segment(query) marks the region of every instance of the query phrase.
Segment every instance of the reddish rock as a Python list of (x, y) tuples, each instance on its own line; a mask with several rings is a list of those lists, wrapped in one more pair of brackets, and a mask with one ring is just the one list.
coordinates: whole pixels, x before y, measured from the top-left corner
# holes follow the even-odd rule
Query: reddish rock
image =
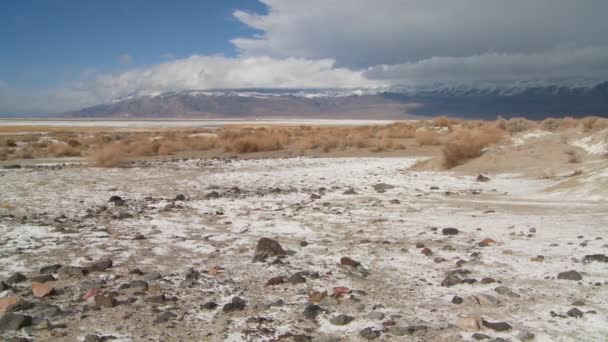
[(49, 296), (53, 294), (54, 293), (54, 289), (53, 287), (49, 285), (44, 283), (32, 282), (31, 285), (33, 295), (37, 298), (41, 298)]
[(13, 296), (10, 297), (0, 298), (0, 312), (9, 312), (9, 311), (23, 302), (20, 298)]
[(339, 297), (344, 295), (350, 293), (350, 289), (346, 287), (334, 287), (333, 291), (335, 295)]
[(421, 253), (427, 256), (433, 255), (432, 254), (432, 250), (430, 248), (426, 248), (426, 247), (421, 250)]
[(91, 289), (86, 292), (83, 296), (83, 299), (87, 299), (98, 295), (102, 293), (104, 291), (101, 289), (97, 288), (95, 289)]
[(360, 262), (354, 260), (348, 257), (342, 257), (340, 261), (340, 264), (343, 266), (357, 267), (361, 265)]
[(479, 241), (478, 246), (482, 247), (486, 247), (495, 245), (496, 243), (496, 241), (490, 238), (484, 238), (480, 243)]

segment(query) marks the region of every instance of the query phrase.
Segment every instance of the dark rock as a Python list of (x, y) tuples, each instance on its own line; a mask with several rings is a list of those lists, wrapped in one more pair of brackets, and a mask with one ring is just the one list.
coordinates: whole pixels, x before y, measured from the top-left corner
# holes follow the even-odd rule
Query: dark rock
[(457, 304), (461, 304), (463, 302), (463, 298), (462, 298), (458, 296), (454, 296), (452, 299), (452, 303)]
[(266, 283), (265, 286), (270, 286), (282, 284), (285, 282), (285, 277), (281, 276), (277, 276), (277, 277), (270, 278)]
[(281, 257), (286, 255), (286, 253), (281, 246), (277, 241), (269, 238), (264, 237), (259, 240), (256, 247), (254, 257), (254, 261), (265, 261), (267, 258), (272, 256)]
[(213, 191), (205, 195), (205, 199), (216, 199), (221, 197), (221, 196), (217, 191)]
[(2, 281), (0, 281), (0, 292), (10, 289), (11, 287)]
[(432, 250), (429, 248), (426, 247), (422, 249), (421, 252), (423, 255), (430, 256), (433, 254)]
[(361, 265), (360, 262), (354, 260), (348, 257), (342, 257), (340, 260), (340, 264), (343, 266), (357, 267)]
[(185, 201), (186, 199), (185, 195), (181, 194), (180, 194), (176, 196), (174, 200), (177, 201)]
[(177, 315), (172, 312), (168, 311), (163, 311), (163, 312), (159, 314), (153, 322), (155, 324), (165, 323), (172, 319), (177, 317)]
[(90, 272), (102, 272), (111, 267), (112, 267), (112, 260), (107, 259), (105, 260), (101, 260), (91, 263), (84, 268), (85, 271)]
[(582, 301), (578, 300), (580, 301), (576, 301), (571, 304), (574, 306), (585, 306), (585, 302), (583, 301)]
[(245, 309), (246, 303), (244, 300), (238, 297), (233, 297), (230, 303), (224, 305), (223, 308), (223, 312), (228, 313), (236, 311), (241, 311)]
[(490, 180), (490, 178), (481, 174), (479, 174), (476, 180), (478, 182), (489, 182)]
[(300, 244), (301, 247), (305, 247), (309, 245), (310, 244), (306, 241), (301, 241)]
[(462, 280), (456, 274), (452, 274), (450, 275), (449, 275), (442, 281), (441, 286), (448, 287), (454, 286), (462, 283)]
[(27, 327), (32, 325), (32, 318), (31, 316), (12, 313), (5, 313), (0, 319), (0, 331), (16, 331), (22, 328)]
[(567, 312), (566, 314), (570, 317), (578, 318), (583, 317), (584, 313), (580, 310), (576, 308), (573, 308), (568, 311)]
[(5, 279), (3, 282), (8, 285), (12, 285), (23, 282), (28, 279), (22, 274), (20, 273), (14, 273), (14, 274)]
[(463, 283), (471, 285), (477, 282), (477, 280), (475, 279), (470, 278), (466, 278), (462, 280), (462, 284)]
[(129, 270), (129, 274), (136, 275), (140, 276), (144, 274), (140, 269), (136, 268), (134, 269)]
[(119, 196), (115, 195), (112, 195), (108, 201), (108, 202), (112, 203), (116, 206), (123, 206), (125, 203), (124, 199)]
[(137, 241), (145, 240), (147, 238), (142, 234), (136, 234), (132, 239), (132, 240)]
[(296, 284), (305, 283), (306, 281), (306, 279), (299, 273), (295, 273), (287, 279), (287, 283), (288, 282), (292, 284)]
[(418, 248), (424, 248), (425, 246), (423, 243), (419, 242), (417, 243), (416, 243), (415, 247)]
[(211, 302), (207, 302), (201, 305), (201, 308), (208, 310), (211, 310), (217, 308), (218, 306), (219, 305), (214, 302), (210, 301)]
[(57, 264), (53, 264), (55, 265), (50, 265), (42, 267), (39, 271), (40, 274), (45, 274), (56, 273), (59, 268), (61, 268), (61, 265)]
[(455, 228), (446, 228), (442, 229), (442, 234), (445, 235), (457, 235), (459, 232), (459, 230)]
[(305, 309), (303, 313), (305, 318), (309, 319), (310, 320), (315, 320), (322, 310), (320, 306), (313, 304), (309, 304)]
[(343, 314), (331, 318), (330, 320), (329, 320), (331, 324), (341, 326), (346, 325), (353, 321), (354, 319), (354, 317)]
[(571, 271), (562, 272), (558, 274), (557, 279), (566, 280), (570, 280), (577, 281), (582, 280), (582, 277), (580, 273), (574, 270), (569, 270)]
[(148, 289), (149, 285), (146, 281), (140, 280), (134, 280), (136, 281), (131, 281), (128, 285), (129, 288), (136, 289), (140, 289), (144, 291), (145, 291)]
[(31, 282), (44, 283), (54, 281), (56, 280), (52, 274), (43, 274), (43, 275), (31, 277), (30, 280)]
[(90, 334), (89, 334), (85, 336), (84, 342), (102, 342), (103, 340), (104, 339), (96, 335)]
[(482, 323), (484, 327), (500, 332), (505, 331), (512, 329), (512, 326), (505, 322), (490, 322), (482, 319)]
[(490, 336), (485, 334), (479, 333), (474, 333), (472, 336), (473, 339), (478, 340), (484, 340), (489, 339), (492, 337)]
[(380, 183), (373, 185), (374, 190), (379, 193), (383, 193), (387, 191), (386, 190), (394, 189), (396, 187), (394, 186), (389, 184), (383, 183)]
[(587, 255), (583, 258), (582, 262), (586, 264), (588, 264), (594, 262), (599, 262), (608, 263), (608, 256), (607, 256), (603, 254), (595, 254), (591, 255)]
[(487, 277), (486, 278), (482, 278), (480, 282), (480, 283), (484, 284), (488, 284), (496, 282), (495, 281), (495, 279)]
[(370, 340), (374, 340), (380, 337), (381, 333), (379, 330), (375, 330), (370, 327), (364, 329), (359, 332), (359, 336), (360, 336), (365, 339)]

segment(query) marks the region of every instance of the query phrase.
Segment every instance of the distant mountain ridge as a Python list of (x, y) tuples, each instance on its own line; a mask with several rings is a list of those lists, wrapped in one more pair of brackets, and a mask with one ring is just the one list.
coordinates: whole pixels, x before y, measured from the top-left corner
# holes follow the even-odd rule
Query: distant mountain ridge
[(555, 85), (520, 85), (496, 87), (439, 86), (415, 87), (397, 86), (381, 88), (339, 89), (235, 89), (191, 90), (164, 92), (141, 90), (110, 102), (65, 113), (64, 117), (101, 118), (277, 118), (302, 117), (315, 118), (404, 119), (425, 116), (447, 115), (471, 118), (495, 118), (498, 114), (506, 117), (523, 116), (534, 119), (540, 119), (551, 116), (563, 116), (608, 115), (608, 81), (597, 85), (572, 87)]

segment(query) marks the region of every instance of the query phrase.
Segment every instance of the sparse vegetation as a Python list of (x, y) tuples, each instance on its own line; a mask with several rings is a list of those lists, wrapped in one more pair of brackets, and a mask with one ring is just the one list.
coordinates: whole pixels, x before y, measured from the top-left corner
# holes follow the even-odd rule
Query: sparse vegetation
[(484, 129), (462, 129), (455, 132), (445, 144), (442, 150), (444, 161), (444, 166), (447, 168), (451, 168), (460, 164), (469, 159), (479, 157), (482, 153), (484, 148), (490, 145), (498, 142), (505, 138), (504, 132), (498, 128), (489, 126)]
[(423, 129), (425, 130), (420, 130), (415, 133), (415, 138), (417, 143), (421, 146), (426, 146), (439, 145), (441, 144), (440, 135), (440, 134), (435, 131), (429, 130)]

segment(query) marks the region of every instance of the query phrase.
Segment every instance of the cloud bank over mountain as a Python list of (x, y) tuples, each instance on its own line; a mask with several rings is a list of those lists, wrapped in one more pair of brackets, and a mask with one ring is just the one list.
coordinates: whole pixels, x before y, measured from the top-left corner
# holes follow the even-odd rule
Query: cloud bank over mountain
[(259, 31), (254, 36), (238, 37), (231, 41), (240, 53), (236, 56), (197, 55), (115, 73), (98, 73), (84, 77), (80, 81), (40, 91), (29, 91), (12, 88), (9, 84), (0, 84), (0, 111), (60, 111), (110, 101), (140, 90), (164, 92), (191, 89), (237, 88), (325, 88), (378, 87), (398, 84), (419, 85), (434, 83), (481, 85), (485, 84), (504, 85), (520, 82), (539, 82), (566, 85), (596, 84), (608, 79), (608, 22), (604, 17), (608, 10), (608, 2), (601, 0), (572, 1), (568, 0), (375, 0), (314, 0), (303, 2), (283, 0), (259, 0), (267, 6), (267, 13), (252, 13), (236, 10), (233, 14), (238, 21)]

